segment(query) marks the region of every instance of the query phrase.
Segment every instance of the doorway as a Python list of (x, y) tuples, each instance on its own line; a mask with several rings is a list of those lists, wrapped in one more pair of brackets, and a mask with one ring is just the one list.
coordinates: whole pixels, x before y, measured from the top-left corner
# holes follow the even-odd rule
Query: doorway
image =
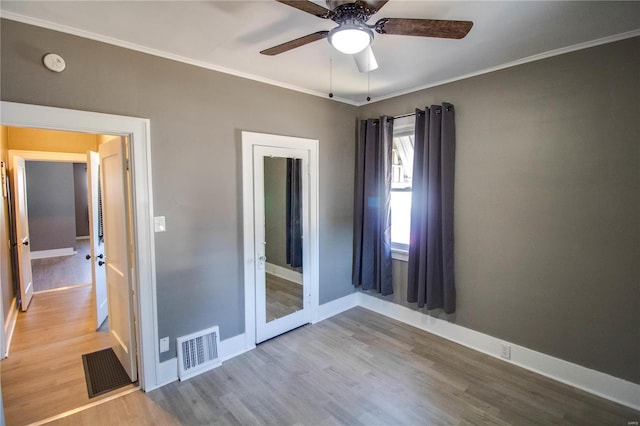
[(130, 137), (132, 205), (130, 221), (133, 225), (133, 238), (135, 242), (132, 253), (133, 287), (133, 309), (137, 314), (135, 331), (138, 337), (140, 359), (139, 368), (139, 382), (143, 390), (151, 390), (157, 386), (158, 355), (155, 346), (157, 339), (157, 321), (155, 317), (156, 298), (155, 293), (155, 270), (154, 266), (151, 189), (151, 177), (149, 147), (149, 120), (136, 118), (21, 104), (2, 102), (1, 125), (59, 130), (72, 130), (96, 134), (105, 133)]
[(319, 303), (318, 264), (318, 140), (248, 132), (242, 132), (243, 174), (243, 202), (245, 281), (245, 323), (246, 347), (251, 348), (256, 344), (303, 325), (317, 321)]
[[(20, 268), (18, 276), (20, 283), (21, 309), (14, 334), (11, 355), (3, 361), (3, 383), (5, 390), (7, 420), (12, 422), (42, 420), (89, 403), (100, 387), (99, 379), (102, 375), (120, 371), (119, 389), (111, 392), (105, 387), (99, 398), (109, 397), (130, 390), (137, 379), (137, 354), (133, 329), (134, 319), (129, 300), (130, 288), (129, 248), (130, 240), (128, 172), (124, 166), (126, 159), (126, 139), (119, 136), (80, 134), (47, 130), (8, 127), (8, 148), (30, 142), (37, 150), (39, 142), (57, 142), (57, 148), (79, 151), (89, 147), (88, 153), (80, 154), (9, 150), (14, 197), (18, 255)], [(30, 266), (42, 259), (29, 260), (31, 249), (41, 257), (51, 254), (46, 280), (52, 281), (73, 276), (68, 267), (89, 269), (90, 288), (78, 288), (70, 281), (68, 286), (42, 292), (32, 292), (39, 285), (37, 267), (32, 275)], [(78, 227), (75, 200), (83, 197), (85, 218), (82, 227), (90, 242), (87, 253), (72, 253), (77, 246)], [(92, 370), (87, 363), (93, 353), (103, 353), (104, 348), (117, 359), (111, 368), (101, 364)], [(73, 166), (83, 159), (88, 170), (81, 185), (76, 185)], [(100, 169), (103, 190), (101, 195), (97, 174)], [(86, 143), (74, 144), (81, 135)], [(64, 251), (71, 251), (70, 255), (59, 257)], [(103, 227), (93, 222), (105, 222)], [(104, 229), (105, 239), (99, 228)], [(111, 281), (110, 292), (106, 287)]]

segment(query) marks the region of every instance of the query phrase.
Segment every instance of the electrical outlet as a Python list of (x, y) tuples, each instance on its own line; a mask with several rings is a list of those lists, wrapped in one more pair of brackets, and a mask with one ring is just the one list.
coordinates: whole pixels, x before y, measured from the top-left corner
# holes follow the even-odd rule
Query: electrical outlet
[(500, 355), (502, 358), (509, 359), (511, 358), (511, 346), (507, 344), (501, 344), (501, 351)]
[(166, 352), (169, 350), (169, 337), (165, 337), (160, 339), (160, 351), (161, 353)]

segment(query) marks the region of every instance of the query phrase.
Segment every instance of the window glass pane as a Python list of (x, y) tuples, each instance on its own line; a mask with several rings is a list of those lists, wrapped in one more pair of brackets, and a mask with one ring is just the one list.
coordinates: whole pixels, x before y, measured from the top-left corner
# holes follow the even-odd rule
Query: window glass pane
[(415, 118), (409, 116), (407, 120), (397, 120), (394, 126), (394, 131), (392, 156), (392, 179), (391, 202), (391, 240), (394, 248), (407, 249), (409, 244), (410, 227), (412, 174), (413, 170), (414, 136), (414, 128)]
[(410, 225), (411, 199), (411, 191), (391, 191), (391, 239), (392, 243), (409, 245)]

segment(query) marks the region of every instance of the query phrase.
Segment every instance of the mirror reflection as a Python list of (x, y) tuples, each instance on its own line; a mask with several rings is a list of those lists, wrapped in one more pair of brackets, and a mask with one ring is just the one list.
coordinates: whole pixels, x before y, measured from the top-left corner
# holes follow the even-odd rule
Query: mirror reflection
[(302, 226), (301, 173), (302, 161), (298, 159), (277, 157), (264, 157), (265, 234), (266, 274), (266, 321), (269, 322), (303, 309), (303, 273)]

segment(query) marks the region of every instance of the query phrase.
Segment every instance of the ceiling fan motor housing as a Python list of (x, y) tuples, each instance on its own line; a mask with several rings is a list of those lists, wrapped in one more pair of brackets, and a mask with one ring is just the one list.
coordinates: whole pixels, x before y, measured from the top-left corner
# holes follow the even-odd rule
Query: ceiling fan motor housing
[(337, 23), (340, 24), (346, 23), (348, 21), (356, 21), (364, 25), (371, 15), (372, 14), (370, 10), (362, 6), (358, 3), (351, 2), (342, 4), (333, 9), (333, 16), (330, 18)]

